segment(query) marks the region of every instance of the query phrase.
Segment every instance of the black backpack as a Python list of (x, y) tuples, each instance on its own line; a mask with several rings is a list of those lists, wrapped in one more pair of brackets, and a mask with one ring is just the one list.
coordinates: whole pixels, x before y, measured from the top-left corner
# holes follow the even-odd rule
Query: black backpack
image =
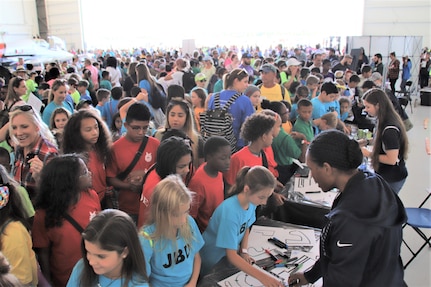
[(183, 72), (182, 83), (183, 81), (183, 86), (185, 90), (185, 93), (190, 93), (190, 92), (196, 85), (195, 80), (195, 76), (193, 72), (191, 71), (181, 71)]
[(200, 118), (201, 134), (204, 141), (208, 139), (213, 136), (220, 136), (226, 138), (229, 142), (231, 146), (231, 153), (234, 153), (236, 150), (237, 139), (235, 137), (233, 130), (233, 117), (228, 111), (229, 107), (242, 95), (239, 93), (234, 94), (222, 108), (220, 105), (220, 93), (216, 93), (214, 96), (214, 109), (206, 111), (200, 114)]

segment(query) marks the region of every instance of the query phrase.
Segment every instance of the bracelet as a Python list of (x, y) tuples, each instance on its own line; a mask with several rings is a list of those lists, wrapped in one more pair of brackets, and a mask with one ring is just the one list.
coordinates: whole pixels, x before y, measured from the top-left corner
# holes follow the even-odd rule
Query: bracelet
[(246, 248), (242, 248), (241, 251), (242, 254), (248, 254), (248, 250)]
[(306, 140), (302, 140), (301, 143), (303, 146), (304, 144), (309, 145), (310, 143), (310, 142)]

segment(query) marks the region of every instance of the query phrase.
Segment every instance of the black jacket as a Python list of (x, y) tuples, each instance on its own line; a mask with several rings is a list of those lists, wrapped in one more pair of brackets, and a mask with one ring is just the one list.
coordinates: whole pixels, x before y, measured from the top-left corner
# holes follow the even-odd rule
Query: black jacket
[(304, 274), (309, 282), (314, 282), (321, 277), (323, 277), (324, 286), (364, 286), (368, 287), (379, 286), (404, 286), (403, 275), (403, 267), (400, 255), (400, 248), (402, 240), (402, 226), (406, 221), (406, 216), (403, 204), (398, 197), (381, 177), (373, 173), (360, 171), (351, 178), (343, 191), (334, 202), (332, 209), (327, 215), (328, 222), (322, 231), (320, 246), (320, 258), (311, 270)]

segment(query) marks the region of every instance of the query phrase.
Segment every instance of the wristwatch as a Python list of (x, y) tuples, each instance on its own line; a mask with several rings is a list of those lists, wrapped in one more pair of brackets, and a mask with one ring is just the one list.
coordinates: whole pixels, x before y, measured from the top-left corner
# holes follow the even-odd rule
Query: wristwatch
[(246, 248), (242, 248), (244, 249), (241, 249), (241, 253), (244, 254), (248, 254), (248, 250)]

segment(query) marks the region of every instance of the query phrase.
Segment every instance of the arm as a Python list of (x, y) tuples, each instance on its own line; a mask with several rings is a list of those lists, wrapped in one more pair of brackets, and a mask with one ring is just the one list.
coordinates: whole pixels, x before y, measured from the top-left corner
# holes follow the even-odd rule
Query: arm
[(125, 182), (115, 177), (107, 177), (107, 183), (117, 189), (124, 190), (130, 190), (136, 193), (138, 193), (140, 194), (142, 190), (142, 185), (136, 185), (131, 182)]
[(145, 90), (143, 90), (143, 92), (141, 88), (141, 93), (139, 93), (136, 97), (125, 104), (119, 109), (119, 111), (121, 119), (124, 119), (126, 116), (128, 108), (134, 103), (139, 101), (143, 100), (148, 102), (148, 92)]
[(398, 149), (394, 149), (392, 150), (386, 150), (386, 153), (384, 154), (379, 155), (379, 162), (385, 164), (390, 165), (394, 165), (396, 164), (398, 160), (399, 151)]
[(236, 250), (228, 249), (226, 249), (227, 259), (228, 257), (229, 262), (242, 271), (246, 273), (251, 276), (255, 277), (258, 280), (265, 286), (283, 286), (281, 282), (275, 279), (268, 274), (263, 271), (261, 271), (252, 266), (251, 264), (246, 261), (239, 255), (238, 254)]
[(9, 124), (10, 126), (9, 122), (5, 124), (0, 130), (0, 141), (4, 141), (6, 139), (6, 135), (9, 128)]
[(191, 277), (189, 281), (185, 286), (186, 287), (193, 287), (197, 285), (197, 282), (199, 277), (201, 266), (201, 258), (199, 252), (195, 255), (193, 266), (193, 269)]
[(36, 252), (38, 256), (38, 260), (43, 274), (48, 282), (51, 282), (49, 256), (50, 251), (49, 248), (38, 248), (37, 247)]
[[(332, 219), (328, 237), (333, 239), (326, 242), (321, 242), (327, 250), (330, 250), (331, 258), (327, 258), (327, 268), (325, 274), (325, 285), (330, 286), (359, 286), (365, 270), (367, 267), (369, 257), (374, 255), (369, 254), (374, 250), (374, 242), (378, 240), (379, 233), (377, 228), (367, 225), (358, 223), (345, 217), (338, 216), (338, 218)], [(351, 246), (339, 247), (339, 243), (352, 244)]]

